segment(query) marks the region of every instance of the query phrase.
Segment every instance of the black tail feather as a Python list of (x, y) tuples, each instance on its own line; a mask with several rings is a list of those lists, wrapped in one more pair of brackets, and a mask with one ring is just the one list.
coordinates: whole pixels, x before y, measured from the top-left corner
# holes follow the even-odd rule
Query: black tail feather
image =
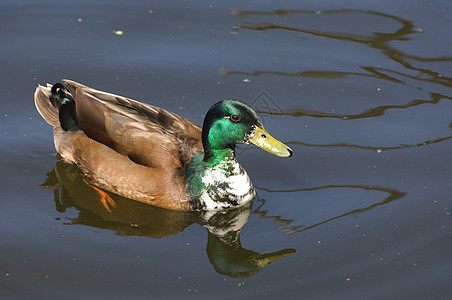
[(53, 106), (59, 108), (59, 119), (62, 129), (66, 131), (73, 130), (80, 128), (76, 113), (76, 104), (72, 96), (68, 93), (65, 86), (61, 83), (57, 83), (52, 86), (50, 95), (49, 99)]

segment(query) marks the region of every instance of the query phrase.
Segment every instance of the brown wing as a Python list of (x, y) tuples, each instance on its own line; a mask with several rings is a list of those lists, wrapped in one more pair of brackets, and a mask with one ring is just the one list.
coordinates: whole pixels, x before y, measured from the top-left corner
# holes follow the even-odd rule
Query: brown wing
[(185, 170), (187, 163), (196, 155), (202, 153), (201, 132), (200, 127), (184, 118), (160, 108), (146, 104), (124, 97), (96, 90), (69, 80), (63, 80), (75, 100), (78, 120), (83, 130), (87, 136), (110, 147), (138, 164), (159, 169), (165, 172), (173, 170)]
[(123, 97), (99, 91), (66, 79), (65, 84), (75, 100), (78, 119), (82, 129), (78, 130), (64, 131), (59, 124), (58, 110), (49, 100), (51, 86), (38, 86), (35, 93), (35, 103), (39, 112), (54, 129), (54, 139), (57, 152), (68, 162), (77, 164), (90, 181), (101, 187), (132, 199), (170, 209), (187, 210), (191, 208), (183, 171), (192, 157), (202, 152), (201, 131), (200, 127), (181, 117), (162, 109)]

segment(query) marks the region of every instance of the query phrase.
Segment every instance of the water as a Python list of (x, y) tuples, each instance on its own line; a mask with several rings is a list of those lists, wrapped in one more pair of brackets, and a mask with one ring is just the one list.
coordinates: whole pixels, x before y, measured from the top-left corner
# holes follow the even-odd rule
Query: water
[[(3, 1), (0, 5), (2, 29), (1, 66), (0, 151), (2, 170), (0, 174), (0, 299), (99, 299), (195, 297), (205, 299), (257, 298), (314, 299), (447, 299), (451, 291), (451, 155), (452, 71), (450, 0), (432, 1), (315, 1), (293, 2), (253, 1), (246, 4), (220, 1), (211, 3), (124, 1)], [(51, 128), (38, 115), (31, 100), (37, 83), (55, 82), (66, 77), (99, 89), (120, 94), (171, 110), (201, 125), (207, 107), (223, 98), (239, 98), (256, 107), (267, 130), (294, 150), (292, 159), (280, 159), (253, 147), (242, 147), (236, 152), (257, 188), (259, 198), (249, 207), (217, 216), (207, 225), (199, 215), (173, 213), (117, 197), (118, 210), (109, 213), (99, 202), (96, 192), (84, 184), (78, 169), (58, 162), (53, 145)], [(278, 260), (264, 267), (253, 262), (266, 260), (268, 254)], [(232, 230), (222, 237), (221, 228)]]

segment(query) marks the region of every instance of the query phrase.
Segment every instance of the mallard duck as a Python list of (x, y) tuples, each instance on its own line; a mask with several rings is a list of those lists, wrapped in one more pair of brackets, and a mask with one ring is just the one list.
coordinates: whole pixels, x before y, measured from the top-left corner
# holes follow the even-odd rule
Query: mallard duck
[(271, 153), (281, 157), (290, 157), (293, 150), (272, 137), (266, 132), (254, 110), (239, 100), (223, 100), (213, 105), (206, 114), (202, 128), (182, 117), (163, 109), (127, 98), (91, 88), (70, 80), (63, 80), (64, 84), (59, 83), (45, 86), (38, 85), (34, 96), (36, 108), (43, 118), (53, 127), (55, 149), (65, 162), (77, 165), (82, 171), (89, 183), (122, 196), (168, 209), (183, 210), (193, 210), (200, 209), (211, 210), (222, 209), (243, 204), (252, 200), (255, 196), (255, 191), (248, 175), (235, 158), (235, 148), (237, 143), (251, 143)]

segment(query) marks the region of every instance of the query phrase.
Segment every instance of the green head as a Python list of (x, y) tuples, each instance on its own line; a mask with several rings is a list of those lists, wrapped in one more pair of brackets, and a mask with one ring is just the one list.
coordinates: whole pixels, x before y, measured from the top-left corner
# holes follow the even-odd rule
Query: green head
[(222, 152), (225, 150), (234, 150), (237, 143), (248, 143), (250, 142), (271, 153), (283, 157), (288, 157), (292, 155), (292, 150), (280, 142), (270, 136), (259, 121), (256, 112), (246, 104), (237, 100), (223, 100), (213, 105), (209, 110), (204, 120), (202, 134), (202, 138), (205, 154), (204, 160), (208, 160), (213, 156), (215, 152)]

